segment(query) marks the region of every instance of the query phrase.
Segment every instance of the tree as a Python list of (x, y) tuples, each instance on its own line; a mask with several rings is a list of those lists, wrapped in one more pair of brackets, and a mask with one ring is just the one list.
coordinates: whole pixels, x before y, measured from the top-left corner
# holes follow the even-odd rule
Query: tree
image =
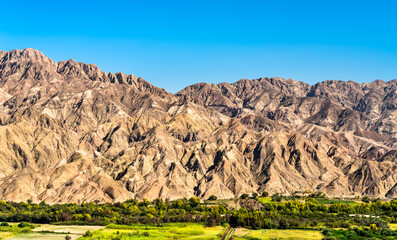
[(82, 221), (84, 218), (85, 217), (81, 214), (74, 214), (73, 217), (74, 220), (78, 221)]
[(200, 199), (196, 197), (191, 197), (189, 200), (190, 206), (194, 208), (195, 207), (199, 205), (200, 203)]
[(206, 220), (207, 226), (212, 227), (216, 226), (216, 218), (210, 214), (207, 218), (207, 222)]
[(272, 195), (272, 201), (279, 202), (281, 202), (283, 200), (284, 196), (279, 193), (275, 193), (277, 194)]
[(368, 203), (370, 202), (370, 198), (368, 196), (364, 196), (362, 199), (363, 202)]
[(281, 220), (280, 218), (279, 225), (282, 230), (283, 229), (287, 229), (289, 225), (286, 219), (282, 218)]
[(258, 193), (254, 192), (252, 194), (252, 198), (254, 198), (254, 199), (258, 197)]
[(261, 195), (263, 196), (261, 197), (268, 197), (269, 195), (269, 193), (265, 191), (264, 192), (263, 191)]
[(91, 220), (91, 215), (87, 213), (88, 214), (84, 214), (84, 221), (88, 221)]
[(213, 201), (214, 201), (218, 199), (217, 196), (213, 195), (212, 195), (207, 199)]
[(18, 225), (19, 228), (23, 228), (28, 227), (33, 228), (33, 226), (31, 224), (23, 222), (20, 222)]
[(65, 238), (65, 240), (71, 240), (72, 239), (70, 235), (66, 235)]

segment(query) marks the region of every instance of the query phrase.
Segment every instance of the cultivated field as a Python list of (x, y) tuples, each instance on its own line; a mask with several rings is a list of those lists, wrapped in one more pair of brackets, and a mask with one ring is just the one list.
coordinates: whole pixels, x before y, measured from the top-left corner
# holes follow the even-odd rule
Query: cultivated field
[(12, 232), (0, 232), (0, 239), (3, 239), (14, 235), (14, 233)]
[(173, 223), (169, 224), (162, 224), (162, 226), (138, 225), (127, 226), (121, 225), (110, 225), (105, 228), (100, 230), (94, 231), (92, 237), (81, 237), (82, 240), (97, 239), (99, 236), (101, 240), (118, 238), (123, 240), (130, 239), (148, 239), (152, 240), (181, 239), (197, 239), (206, 240), (219, 239), (220, 236), (224, 227), (219, 226), (213, 227), (206, 227), (202, 224), (188, 223)]
[(323, 236), (320, 231), (310, 230), (286, 230), (272, 229), (252, 230), (241, 228), (237, 228), (233, 235), (233, 239), (237, 240), (250, 239), (256, 238), (257, 239), (280, 239), (287, 240), (285, 239), (306, 240), (319, 240), (323, 238)]
[(36, 232), (40, 232), (45, 231), (57, 233), (65, 233), (81, 235), (85, 233), (87, 231), (95, 231), (104, 228), (104, 226), (84, 226), (64, 225), (55, 225), (45, 224), (41, 224), (40, 226), (33, 229), (32, 231)]
[(30, 231), (30, 229), (21, 229), (17, 227), (17, 223), (10, 223), (10, 227), (0, 227), (0, 239), (15, 240), (64, 240), (66, 235), (70, 236), (72, 240), (77, 239), (83, 235), (87, 231), (95, 231), (104, 228), (103, 226), (83, 226), (61, 225), (52, 225), (46, 224), (38, 225), (32, 224), (36, 227)]
[(271, 197), (258, 197), (257, 200), (258, 201), (262, 203), (271, 203), (272, 201)]
[[(7, 240), (65, 240), (65, 237), (67, 234), (46, 233), (37, 233), (33, 232), (31, 233), (21, 234), (8, 238), (5, 239)], [(76, 239), (82, 235), (78, 235), (68, 234), (70, 235), (72, 240)]]
[(351, 200), (346, 200), (330, 199), (325, 198), (323, 199), (315, 199), (321, 204), (330, 204), (343, 203), (349, 205), (355, 205), (359, 204), (358, 202)]

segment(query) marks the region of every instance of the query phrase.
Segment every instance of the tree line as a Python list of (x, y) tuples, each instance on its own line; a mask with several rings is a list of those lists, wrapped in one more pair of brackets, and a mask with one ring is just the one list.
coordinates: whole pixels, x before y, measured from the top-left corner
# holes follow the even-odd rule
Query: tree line
[[(388, 202), (376, 201), (352, 204), (342, 203), (322, 204), (316, 198), (277, 200), (281, 197), (277, 195), (269, 202), (261, 203), (261, 209), (252, 209), (245, 207), (234, 209), (223, 201), (218, 201), (214, 198), (211, 202), (203, 201), (197, 197), (179, 199), (175, 201), (165, 201), (161, 199), (136, 201), (132, 199), (121, 203), (113, 203), (97, 204), (92, 202), (79, 204), (74, 203), (62, 204), (52, 204), (42, 203), (0, 201), (0, 222), (19, 222), (65, 224), (99, 225), (118, 224), (128, 225), (137, 223), (148, 224), (157, 224), (173, 222), (201, 222), (210, 226), (227, 223), (234, 227), (241, 226), (255, 229), (268, 228), (290, 229), (295, 228), (311, 228), (321, 226), (332, 228), (340, 227), (347, 228), (351, 226), (370, 226), (374, 223), (377, 228), (383, 229), (387, 228), (387, 223), (397, 223), (397, 201), (393, 200)], [(244, 196), (237, 201), (243, 202), (255, 199), (257, 195), (248, 199)]]

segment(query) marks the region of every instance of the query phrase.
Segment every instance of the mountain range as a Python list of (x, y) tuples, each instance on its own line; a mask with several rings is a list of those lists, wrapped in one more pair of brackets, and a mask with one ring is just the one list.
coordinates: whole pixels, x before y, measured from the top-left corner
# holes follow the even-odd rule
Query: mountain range
[(379, 80), (362, 84), (351, 81), (325, 81), (312, 85), (290, 79), (274, 78), (245, 79), (232, 83), (209, 84), (200, 82), (173, 94), (133, 75), (103, 72), (96, 65), (77, 62), (73, 60), (55, 62), (36, 49), (0, 51), (0, 199), (15, 201), (45, 201), (49, 203), (80, 202), (118, 202), (133, 198), (151, 200), (157, 197), (170, 200), (186, 197), (197, 196), (205, 199), (212, 195), (222, 198), (232, 198), (244, 193), (263, 192), (288, 194), (321, 191), (330, 196), (367, 196), (393, 198), (397, 196), (397, 80), (386, 82)]

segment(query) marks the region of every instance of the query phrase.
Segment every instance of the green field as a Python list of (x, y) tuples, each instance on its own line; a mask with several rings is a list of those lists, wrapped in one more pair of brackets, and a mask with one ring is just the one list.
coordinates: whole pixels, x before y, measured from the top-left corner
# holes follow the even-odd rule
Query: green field
[(18, 228), (17, 223), (15, 224), (9, 224), (9, 226), (0, 226), (0, 239), (4, 239), (16, 235), (27, 233), (31, 232), (31, 228), (30, 227), (26, 227)]
[(258, 197), (257, 200), (258, 201), (262, 203), (268, 203), (272, 202), (272, 201), (271, 197)]
[(0, 232), (0, 239), (3, 239), (14, 235), (14, 233), (12, 232)]
[(344, 203), (350, 205), (356, 205), (360, 203), (350, 200), (342, 200), (332, 199), (320, 198), (315, 199), (321, 204), (329, 204)]
[(307, 240), (319, 240), (323, 238), (323, 236), (320, 231), (310, 230), (287, 230), (271, 229), (253, 230), (238, 228), (234, 233), (233, 238), (234, 240), (253, 239), (284, 239)]
[(206, 240), (219, 239), (224, 227), (220, 226), (212, 227), (206, 227), (202, 224), (188, 223), (172, 223), (168, 224), (162, 224), (162, 226), (144, 225), (140, 225), (138, 224), (130, 226), (120, 225), (110, 225), (103, 229), (98, 230), (93, 232), (93, 237), (84, 237), (78, 238), (83, 240), (96, 239), (100, 237), (101, 240), (109, 239), (113, 239), (117, 237), (122, 240), (131, 239), (149, 239), (153, 240), (170, 239), (197, 239)]
[[(321, 204), (330, 204), (343, 203), (351, 205), (355, 205), (359, 204), (358, 202), (351, 200), (344, 200), (334, 199), (320, 198), (316, 198), (316, 202), (317, 201)], [(258, 197), (257, 200), (258, 201), (261, 203), (271, 203), (272, 201), (271, 197)]]
[(390, 228), (390, 229), (395, 230), (397, 230), (397, 223), (390, 223), (388, 224)]

